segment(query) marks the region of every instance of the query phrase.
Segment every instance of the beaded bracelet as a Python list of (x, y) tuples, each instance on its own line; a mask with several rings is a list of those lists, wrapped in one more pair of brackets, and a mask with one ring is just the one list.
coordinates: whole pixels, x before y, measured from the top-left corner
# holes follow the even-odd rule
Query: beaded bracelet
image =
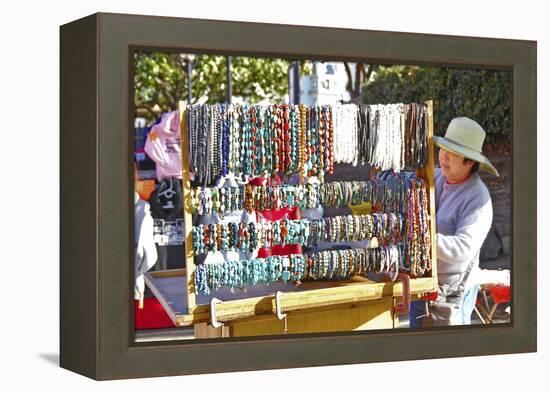
[[(230, 210), (235, 210), (236, 206), (241, 207), (244, 202), (248, 212), (255, 210), (262, 210), (285, 207), (315, 208), (321, 205), (331, 205), (342, 206), (348, 203), (356, 203), (370, 201), (384, 211), (404, 212), (406, 208), (406, 200), (405, 195), (410, 194), (405, 177), (400, 175), (396, 181), (396, 175), (364, 182), (337, 182), (291, 186), (286, 185), (276, 186), (252, 186), (248, 184), (244, 186), (234, 187), (194, 189), (191, 198), (191, 208), (194, 214), (222, 214)], [(363, 195), (366, 188), (373, 188), (377, 191), (371, 195)], [(394, 183), (400, 184), (397, 188)]]

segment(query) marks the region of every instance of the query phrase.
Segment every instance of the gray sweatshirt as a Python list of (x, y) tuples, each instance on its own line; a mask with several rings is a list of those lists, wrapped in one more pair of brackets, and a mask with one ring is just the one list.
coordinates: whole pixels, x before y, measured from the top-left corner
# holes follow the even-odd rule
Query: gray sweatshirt
[(435, 168), (436, 227), (437, 237), (437, 268), (439, 284), (449, 284), (453, 290), (458, 287), (470, 263), (474, 258), (474, 266), (466, 282), (466, 289), (478, 283), (479, 267), (479, 251), (490, 229), (492, 222), (492, 204), (489, 192), (477, 173), (472, 174), (467, 180), (459, 184), (446, 184), (446, 178), (439, 168)]

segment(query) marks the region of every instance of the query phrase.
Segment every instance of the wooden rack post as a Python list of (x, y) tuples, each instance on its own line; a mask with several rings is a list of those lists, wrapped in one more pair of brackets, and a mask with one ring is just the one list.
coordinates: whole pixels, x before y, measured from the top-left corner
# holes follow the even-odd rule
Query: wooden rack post
[(185, 242), (186, 273), (187, 287), (186, 295), (187, 297), (187, 313), (191, 314), (196, 307), (194, 279), (194, 273), (195, 269), (192, 230), (191, 194), (189, 164), (188, 141), (187, 118), (186, 114), (187, 106), (184, 101), (179, 101), (178, 105), (180, 120), (180, 141), (182, 156), (182, 186), (184, 218)]
[(426, 181), (428, 190), (428, 207), (430, 214), (431, 246), (431, 258), (432, 264), (431, 277), (437, 278), (436, 231), (435, 193), (435, 188), (434, 165), (435, 160), (434, 141), (433, 137), (434, 133), (433, 110), (433, 100), (429, 100), (424, 102), (428, 109), (427, 113), (428, 117), (428, 132), (427, 136), (428, 140), (428, 160), (426, 166), (417, 170), (416, 173), (418, 177), (422, 177)]

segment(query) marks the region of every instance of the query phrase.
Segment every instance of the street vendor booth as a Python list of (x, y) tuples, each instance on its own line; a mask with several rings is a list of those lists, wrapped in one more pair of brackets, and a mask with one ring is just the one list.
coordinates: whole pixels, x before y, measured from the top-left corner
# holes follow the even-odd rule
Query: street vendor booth
[[(398, 328), (400, 314), (408, 314), (410, 301), (437, 291), (435, 230), (433, 119), (432, 100), (421, 104), (360, 105), (188, 105), (180, 101), (177, 112), (181, 136), (185, 253), (185, 268), (145, 272), (145, 282), (176, 327), (194, 326), (195, 338), (250, 336)], [(344, 181), (334, 176), (334, 165), (351, 166), (355, 179)], [(214, 179), (230, 178), (230, 182), (216, 184)], [(340, 215), (343, 208), (351, 209), (351, 214)], [(323, 215), (323, 206), (333, 213)]]

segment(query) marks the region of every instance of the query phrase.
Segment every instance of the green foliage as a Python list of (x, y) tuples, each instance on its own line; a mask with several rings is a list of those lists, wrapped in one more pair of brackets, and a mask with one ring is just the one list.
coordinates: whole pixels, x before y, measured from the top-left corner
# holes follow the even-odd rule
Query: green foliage
[(233, 59), (233, 67), (234, 71), (232, 76), (234, 82), (233, 91), (234, 95), (243, 97), (252, 104), (263, 100), (273, 102), (283, 102), (284, 97), (288, 92), (288, 75), (289, 61), (281, 59), (264, 59), (244, 57), (238, 57)]
[(487, 142), (509, 141), (511, 126), (511, 87), (510, 73), (505, 71), (408, 66), (380, 66), (372, 81), (364, 89), (365, 102), (371, 104), (379, 103), (412, 102), (423, 102), (431, 99), (434, 103), (434, 126), (436, 135), (444, 135), (447, 126), (451, 119), (458, 116), (467, 116), (477, 121), (487, 131)]
[(183, 66), (178, 55), (159, 53), (135, 53), (134, 80), (135, 89), (134, 96), (135, 107), (145, 112), (145, 116), (150, 119), (154, 116), (153, 108), (157, 104), (163, 112), (174, 108), (174, 104), (177, 103), (179, 97), (183, 97), (186, 93), (186, 78), (183, 72)]
[[(187, 100), (187, 77), (184, 64), (179, 54), (140, 52), (135, 54), (135, 105), (138, 112), (150, 120), (155, 116), (153, 109), (157, 104), (162, 112), (173, 109), (179, 100)], [(285, 96), (288, 92), (288, 74), (289, 60), (245, 57), (232, 57), (232, 82), (233, 96), (241, 97), (246, 101), (253, 104), (264, 100), (274, 103), (283, 101)], [(227, 60), (225, 56), (203, 55), (196, 55), (193, 61), (192, 78), (192, 100), (195, 104), (201, 97), (209, 104), (227, 102)], [(308, 74), (310, 67), (302, 61), (300, 68), (301, 74)]]

